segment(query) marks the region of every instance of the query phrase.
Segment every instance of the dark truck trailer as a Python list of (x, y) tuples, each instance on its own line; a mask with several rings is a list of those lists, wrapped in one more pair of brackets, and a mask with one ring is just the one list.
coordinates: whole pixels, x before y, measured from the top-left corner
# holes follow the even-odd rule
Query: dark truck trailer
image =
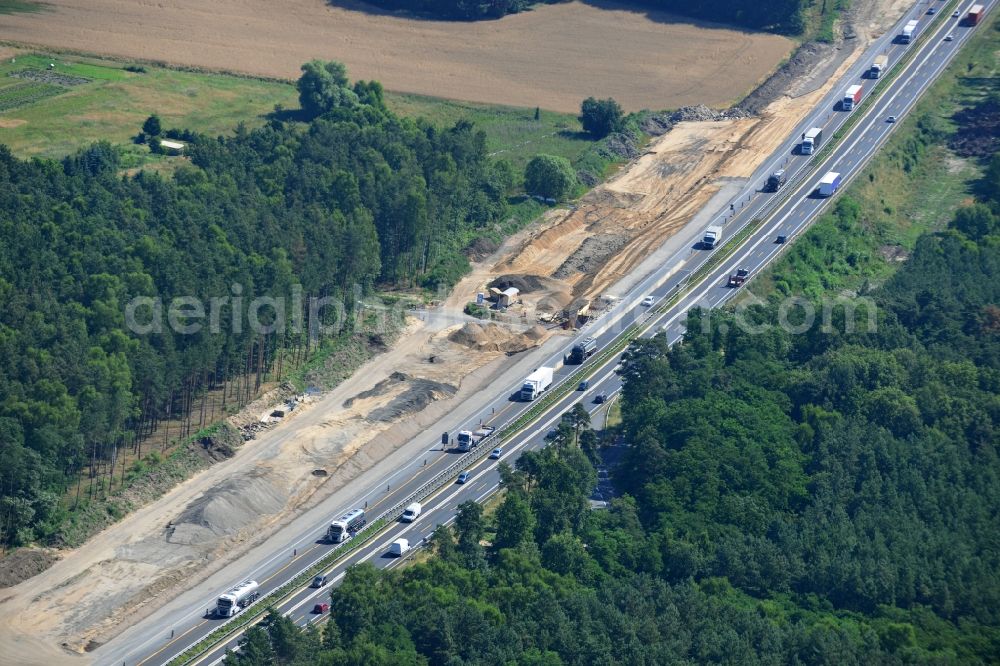
[(774, 172), (769, 176), (765, 185), (765, 191), (770, 192), (777, 192), (786, 181), (785, 170), (782, 169)]
[(566, 362), (572, 364), (582, 364), (588, 358), (594, 354), (597, 350), (597, 340), (591, 337), (586, 339), (579, 343), (573, 346)]

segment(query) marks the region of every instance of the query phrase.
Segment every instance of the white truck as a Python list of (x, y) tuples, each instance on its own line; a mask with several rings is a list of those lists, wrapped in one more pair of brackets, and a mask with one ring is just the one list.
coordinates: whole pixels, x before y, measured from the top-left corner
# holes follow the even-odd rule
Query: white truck
[(883, 54), (875, 57), (872, 65), (869, 71), (869, 75), (871, 79), (876, 79), (880, 78), (887, 68), (888, 64), (888, 55)]
[(410, 550), (410, 546), (408, 540), (404, 538), (400, 538), (391, 543), (388, 552), (390, 556), (400, 557)]
[(811, 128), (802, 135), (802, 141), (800, 145), (800, 150), (801, 154), (813, 154), (819, 146), (822, 139), (822, 128), (816, 127)]
[(235, 615), (259, 598), (259, 584), (253, 580), (247, 580), (234, 588), (218, 597), (215, 613), (217, 617), (231, 617)]
[(485, 426), (475, 431), (470, 431), (464, 430), (459, 432), (457, 438), (457, 446), (460, 451), (467, 452), (478, 446), (480, 442), (489, 437), (496, 429), (490, 426)]
[(907, 44), (911, 42), (918, 25), (918, 20), (909, 20), (904, 26), (899, 36), (899, 42), (903, 44)]
[(713, 249), (715, 246), (721, 238), (722, 232), (722, 226), (713, 225), (713, 226), (708, 227), (702, 240), (702, 246), (706, 249)]
[(343, 516), (339, 519), (331, 522), (327, 531), (327, 540), (331, 543), (341, 543), (358, 532), (366, 524), (365, 511), (359, 508), (351, 511)]
[(533, 372), (525, 379), (520, 392), (520, 397), (522, 401), (532, 401), (541, 395), (552, 383), (554, 370), (550, 367), (542, 367), (537, 369)]
[(818, 183), (817, 192), (820, 197), (829, 197), (838, 191), (841, 183), (841, 174), (836, 172), (827, 172)]

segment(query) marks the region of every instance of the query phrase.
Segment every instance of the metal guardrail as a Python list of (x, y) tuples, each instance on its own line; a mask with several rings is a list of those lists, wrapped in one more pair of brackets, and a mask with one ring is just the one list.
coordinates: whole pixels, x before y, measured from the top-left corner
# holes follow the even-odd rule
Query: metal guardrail
[[(753, 233), (781, 207), (788, 202), (792, 193), (801, 186), (807, 177), (815, 177), (817, 168), (829, 158), (835, 148), (860, 120), (867, 114), (868, 110), (903, 70), (901, 66), (911, 61), (929, 37), (949, 15), (953, 7), (959, 4), (959, 0), (949, 0), (917, 36), (905, 53), (888, 67), (885, 74), (878, 78), (867, 95), (839, 128), (835, 129), (827, 143), (799, 168), (783, 187), (784, 195), (775, 197), (764, 205), (754, 216), (733, 227), (734, 232), (717, 244), (711, 258), (692, 274), (691, 281), (697, 281), (734, 253), (730, 246), (732, 241)], [(746, 282), (757, 276), (751, 275)], [(849, 178), (844, 181), (844, 186), (849, 182)]]
[[(731, 241), (754, 231), (790, 199), (790, 194), (828, 158), (833, 149), (853, 127), (885, 89), (899, 75), (901, 65), (913, 59), (936, 25), (948, 15), (958, 0), (950, 0), (906, 51), (873, 86), (870, 93), (844, 123), (836, 129), (826, 145), (801, 167), (783, 188), (786, 194), (766, 203), (754, 216), (734, 227), (735, 231), (717, 245), (712, 257), (681, 282), (639, 321), (632, 324), (587, 363), (554, 384), (524, 413), (507, 421), (480, 442), (506, 442), (569, 393), (568, 388), (591, 376), (648, 329), (649, 322), (660, 315), (681, 296), (681, 287), (700, 280), (703, 274), (732, 254)], [(240, 613), (212, 633), (226, 631), (194, 654), (186, 654), (209, 640), (211, 634), (193, 643), (169, 664), (187, 664), (227, 640), (237, 630), (252, 623), (264, 614), (266, 601), (282, 601), (301, 588), (300, 579), (304, 580), (332, 566), (349, 553), (364, 545), (400, 517), (406, 506), (424, 499), (447, 485), (463, 469), (485, 458), (492, 449), (487, 445), (477, 447), (463, 455), (404, 500), (383, 512), (351, 540), (337, 546), (325, 556), (291, 580), (260, 598), (248, 607), (258, 609), (254, 614)]]

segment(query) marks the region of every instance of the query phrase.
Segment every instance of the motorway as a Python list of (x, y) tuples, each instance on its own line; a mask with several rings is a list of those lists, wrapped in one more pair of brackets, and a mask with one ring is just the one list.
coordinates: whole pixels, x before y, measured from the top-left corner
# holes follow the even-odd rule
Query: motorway
[[(944, 8), (947, 2), (920, 2), (890, 31), (876, 42), (757, 172), (744, 189), (711, 223), (723, 225), (723, 244), (753, 220), (765, 220), (735, 251), (668, 308), (662, 305), (715, 253), (687, 247), (637, 284), (621, 302), (585, 327), (579, 337), (594, 336), (603, 349), (633, 322), (644, 322), (646, 337), (665, 331), (671, 345), (683, 335), (685, 314), (693, 307), (718, 307), (743, 290), (725, 287), (727, 276), (738, 267), (750, 267), (752, 276), (778, 256), (785, 246), (774, 241), (779, 233), (793, 241), (831, 201), (811, 194), (821, 174), (837, 170), (846, 181), (855, 176), (883, 144), (895, 125), (885, 121), (890, 114), (902, 119), (968, 38), (973, 29), (948, 16), (934, 28), (925, 12), (929, 6)], [(442, 447), (439, 433), (428, 433), (425, 452), (410, 464), (360, 490), (355, 501), (328, 516), (329, 521), (355, 507), (365, 507), (370, 521), (387, 511), (392, 520), (382, 532), (337, 562), (329, 571), (333, 585), (340, 581), (348, 567), (365, 561), (383, 569), (398, 566), (401, 561), (384, 556), (390, 543), (399, 537), (419, 545), (440, 524), (450, 524), (460, 503), (470, 499), (482, 501), (498, 489), (497, 461), (478, 454), (467, 456)], [(208, 589), (201, 608), (163, 608), (92, 653), (100, 663), (154, 666), (168, 662), (225, 622), (204, 612), (225, 589)], [(230, 587), (250, 578), (260, 582), (262, 594), (276, 589), (328, 554), (333, 547), (321, 540), (326, 524), (319, 525), (273, 545), (270, 555), (244, 571), (238, 562), (227, 568), (233, 573)], [(558, 423), (561, 413), (581, 401), (592, 413), (601, 408), (592, 401), (599, 392), (612, 396), (621, 388), (615, 371), (618, 356), (583, 366), (591, 376), (588, 391), (571, 391), (530, 426), (504, 442), (501, 460), (513, 465), (522, 451), (544, 446), (544, 434)], [(838, 102), (848, 84), (864, 83), (866, 96), (875, 81), (862, 77), (876, 54), (885, 53), (890, 57), (888, 74), (907, 49), (921, 49), (872, 106), (849, 113), (840, 111)], [(814, 156), (797, 155), (798, 138), (808, 127), (821, 126), (826, 141), (853, 113), (863, 115), (832, 153), (817, 165), (809, 165)], [(510, 399), (520, 386), (507, 386), (461, 429), (476, 429), (481, 423), (500, 426), (511, 421), (532, 405)], [(465, 468), (473, 474), (465, 485), (447, 482), (423, 499), (423, 513), (415, 523), (400, 523), (393, 519), (413, 495), (442, 473), (448, 478)], [(327, 596), (330, 590), (303, 588), (278, 607), (301, 625), (326, 617), (310, 613), (314, 604)], [(923, 44), (909, 46), (892, 43), (902, 24), (913, 17), (921, 19), (918, 35), (927, 28), (934, 31)], [(581, 366), (562, 366), (562, 357), (572, 344), (570, 340), (565, 349), (538, 364), (557, 367), (555, 382), (573, 381)], [(778, 168), (785, 168), (789, 183), (777, 194), (763, 193), (760, 188), (768, 174)], [(239, 642), (238, 634), (192, 663), (216, 663)], [(638, 304), (646, 294), (657, 297), (652, 309)], [(496, 445), (488, 439), (479, 447), (486, 453)], [(959, 4), (963, 16), (971, 2)], [(996, 0), (982, 3), (991, 11)], [(953, 33), (954, 41), (943, 39)]]

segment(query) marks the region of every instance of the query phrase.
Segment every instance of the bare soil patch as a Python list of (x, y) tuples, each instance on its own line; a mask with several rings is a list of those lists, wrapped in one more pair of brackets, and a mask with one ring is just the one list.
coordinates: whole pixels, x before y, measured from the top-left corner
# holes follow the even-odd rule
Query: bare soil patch
[(726, 107), (763, 80), (794, 46), (788, 38), (703, 24), (657, 12), (608, 3), (598, 7), (577, 2), (543, 6), (498, 20), (471, 23), (407, 19), (358, 4), (329, 5), (322, 0), (288, 0), (278, 3), (261, 0), (178, 0), (168, 3), (136, 2), (132, 0), (52, 0), (49, 12), (6, 15), (0, 29), (0, 39), (54, 48), (289, 79), (297, 78), (302, 63), (315, 57), (346, 62), (352, 78), (380, 80), (388, 89), (457, 99), (576, 112), (582, 99), (590, 95), (613, 96), (628, 110), (670, 108), (700, 103)]
[(54, 554), (46, 550), (26, 548), (20, 548), (4, 556), (0, 561), (0, 588), (10, 587), (39, 573), (50, 567), (59, 558)]

